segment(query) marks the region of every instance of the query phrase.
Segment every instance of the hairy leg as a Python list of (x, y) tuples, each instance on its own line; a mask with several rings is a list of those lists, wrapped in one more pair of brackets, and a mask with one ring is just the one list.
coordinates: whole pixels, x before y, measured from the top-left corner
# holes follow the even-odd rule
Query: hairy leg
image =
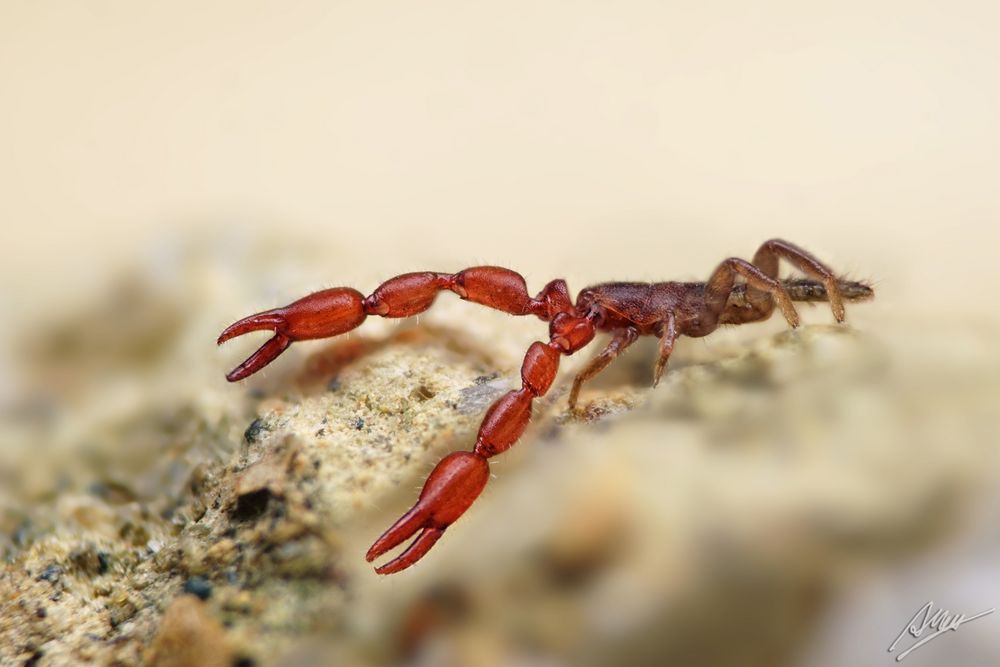
[[(728, 319), (731, 313), (725, 312), (730, 293), (733, 289), (737, 276), (744, 278), (749, 288), (747, 299), (750, 303), (746, 314), (761, 320), (772, 312), (774, 302), (780, 308), (786, 320), (793, 328), (798, 326), (799, 318), (789, 294), (783, 284), (775, 278), (766, 274), (758, 267), (744, 260), (733, 257), (723, 261), (711, 276), (705, 287), (705, 299), (706, 315), (718, 322), (726, 323), (737, 321)], [(766, 314), (762, 317), (756, 317), (765, 308), (760, 299), (755, 300), (750, 298), (749, 293), (754, 289), (766, 295)], [(749, 318), (739, 321), (753, 321)]]
[(638, 331), (631, 326), (614, 332), (613, 338), (603, 350), (589, 362), (585, 368), (575, 377), (569, 398), (569, 407), (571, 411), (575, 411), (578, 398), (582, 385), (605, 369), (615, 358), (638, 338)]
[(654, 388), (658, 385), (673, 349), (678, 334), (675, 324), (675, 318), (673, 314), (669, 313), (666, 319), (657, 327), (657, 334), (659, 337), (658, 356), (654, 369), (654, 379), (653, 384)]
[(758, 267), (767, 275), (773, 278), (778, 278), (779, 260), (784, 259), (808, 276), (821, 282), (826, 290), (826, 296), (837, 322), (842, 322), (845, 317), (843, 298), (836, 276), (831, 269), (809, 252), (787, 241), (779, 239), (771, 239), (762, 244), (754, 255), (753, 264)]

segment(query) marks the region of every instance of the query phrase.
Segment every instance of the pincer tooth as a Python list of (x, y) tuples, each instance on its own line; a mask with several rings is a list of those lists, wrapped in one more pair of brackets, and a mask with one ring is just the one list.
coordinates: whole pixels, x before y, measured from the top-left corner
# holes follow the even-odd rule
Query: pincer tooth
[(419, 535), (407, 549), (396, 558), (375, 569), (376, 573), (385, 575), (395, 573), (407, 568), (414, 564), (427, 553), (444, 533), (444, 529), (428, 527), (423, 529)]
[(375, 543), (371, 546), (366, 555), (366, 560), (370, 562), (392, 549), (411, 537), (419, 530), (426, 527), (429, 517), (425, 504), (418, 501), (418, 503), (399, 519), (377, 539)]
[(285, 350), (292, 342), (288, 337), (281, 334), (276, 334), (236, 368), (226, 375), (228, 382), (236, 382), (256, 372), (271, 362)]
[(219, 345), (235, 337), (251, 332), (261, 330), (271, 330), (277, 332), (286, 326), (288, 320), (277, 310), (271, 310), (255, 314), (242, 319), (227, 327), (220, 335), (217, 341)]

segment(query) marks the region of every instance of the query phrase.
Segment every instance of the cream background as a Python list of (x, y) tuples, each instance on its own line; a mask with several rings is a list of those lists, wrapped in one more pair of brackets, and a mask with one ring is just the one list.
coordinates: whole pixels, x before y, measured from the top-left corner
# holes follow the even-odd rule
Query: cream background
[(149, 264), (163, 246), (193, 231), (214, 230), (227, 242), (262, 233), (331, 246), (330, 282), (353, 285), (418, 268), (456, 269), (478, 262), (504, 263), (524, 271), (533, 289), (555, 275), (569, 275), (573, 285), (614, 278), (701, 278), (725, 255), (750, 256), (760, 240), (780, 234), (814, 250), (837, 267), (876, 279), (886, 307), (923, 305), (956, 313), (982, 307), (982, 293), (997, 276), (994, 259), (1000, 205), (995, 190), (1000, 165), (999, 6), (991, 2), (713, 2), (697, 3), (505, 2), (43, 2), (0, 1), (0, 216), (7, 234), (1, 265), (7, 312), (45, 310), (55, 294), (80, 292), (121, 263)]

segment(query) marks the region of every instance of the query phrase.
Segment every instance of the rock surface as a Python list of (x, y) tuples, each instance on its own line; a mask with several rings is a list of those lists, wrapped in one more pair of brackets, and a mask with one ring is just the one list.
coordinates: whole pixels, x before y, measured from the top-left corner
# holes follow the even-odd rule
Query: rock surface
[[(830, 596), (859, 572), (924, 549), (946, 537), (972, 496), (995, 477), (994, 407), (1000, 398), (1000, 359), (988, 334), (943, 331), (953, 342), (891, 322), (873, 332), (817, 323), (786, 332), (776, 323), (716, 334), (709, 345), (681, 344), (659, 389), (648, 388), (654, 352), (642, 343), (584, 391), (585, 418), (574, 418), (564, 407), (574, 365), (568, 362), (520, 444), (497, 460), (486, 493), (423, 562), (404, 574), (379, 579), (362, 559), (367, 546), (413, 500), (425, 474), (446, 452), (470, 447), (485, 407), (515, 383), (522, 349), (543, 332), (538, 323), (498, 317), (453, 317), (470, 305), (443, 301), (433, 317), (309, 347), (306, 356), (291, 354), (244, 387), (220, 383), (223, 355), (203, 343), (217, 333), (220, 303), (240, 302), (234, 280), (204, 291), (204, 275), (170, 292), (137, 283), (26, 345), (24, 399), (4, 422), (0, 496), (0, 664), (226, 665), (373, 664), (512, 664), (548, 658), (575, 664), (709, 663), (735, 666), (791, 662)], [(122, 311), (136, 320), (125, 328), (93, 313)]]

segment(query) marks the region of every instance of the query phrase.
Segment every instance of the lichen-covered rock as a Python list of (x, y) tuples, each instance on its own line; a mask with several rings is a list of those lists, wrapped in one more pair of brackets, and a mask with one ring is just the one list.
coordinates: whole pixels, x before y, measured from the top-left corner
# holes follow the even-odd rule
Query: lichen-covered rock
[[(417, 567), (387, 579), (374, 575), (362, 556), (372, 540), (412, 502), (426, 473), (447, 452), (470, 447), (486, 407), (516, 383), (521, 352), (545, 326), (511, 318), (450, 318), (469, 304), (442, 304), (440, 315), (394, 329), (376, 328), (288, 355), (273, 373), (244, 387), (223, 384), (204, 342), (218, 325), (211, 293), (153, 294), (138, 301), (193, 304), (161, 315), (172, 322), (162, 336), (139, 325), (107, 377), (90, 381), (82, 356), (104, 330), (78, 332), (79, 345), (40, 341), (32, 357), (43, 379), (58, 371), (73, 376), (65, 393), (51, 396), (54, 412), (30, 424), (6, 422), (0, 521), (5, 562), (0, 570), (0, 663), (18, 664), (301, 664), (505, 664), (552, 658), (576, 664), (777, 664), (789, 661), (838, 582), (856, 569), (910, 554), (942, 538), (973, 492), (990, 481), (996, 454), (992, 412), (1000, 397), (1000, 362), (990, 336), (964, 332), (953, 346), (890, 323), (871, 334), (840, 326), (815, 325), (792, 331), (719, 332), (710, 344), (680, 344), (658, 389), (648, 387), (653, 350), (641, 343), (582, 392), (583, 419), (567, 412), (564, 399), (578, 360), (567, 360), (550, 394), (538, 401), (522, 443), (494, 461), (487, 491)], [(87, 319), (55, 327), (60, 336), (86, 325)]]

